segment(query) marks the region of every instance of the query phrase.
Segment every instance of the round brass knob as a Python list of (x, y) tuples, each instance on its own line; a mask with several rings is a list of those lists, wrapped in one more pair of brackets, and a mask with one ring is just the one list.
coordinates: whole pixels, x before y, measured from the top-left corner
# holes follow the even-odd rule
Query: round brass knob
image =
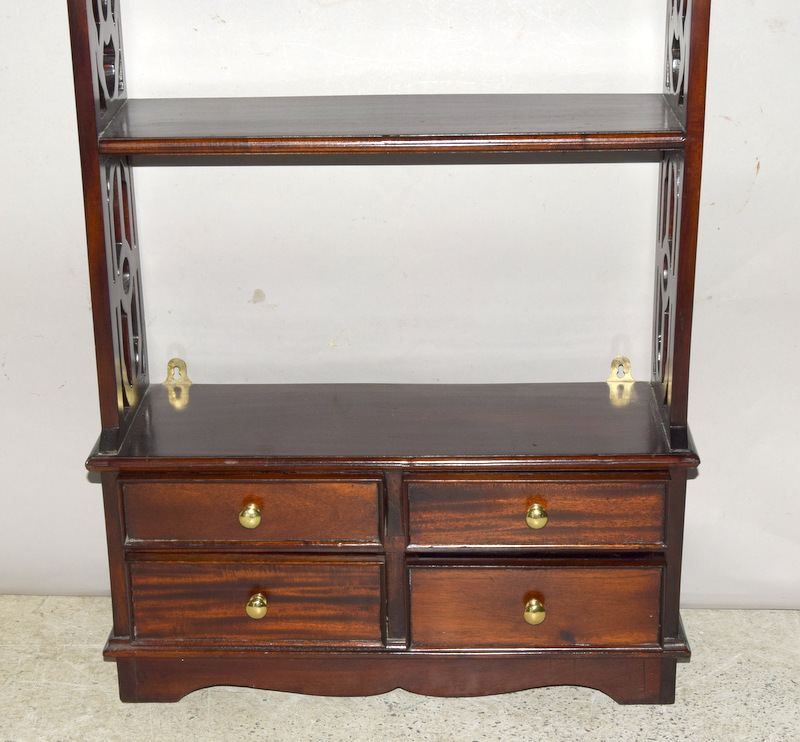
[(246, 612), (249, 617), (255, 619), (261, 619), (265, 617), (267, 613), (267, 601), (266, 596), (261, 593), (257, 593), (251, 596), (246, 605)]
[(546, 612), (542, 603), (536, 599), (531, 599), (526, 604), (524, 612), (524, 618), (526, 622), (532, 625), (537, 625), (542, 623), (546, 617)]
[(536, 530), (544, 528), (548, 521), (548, 515), (545, 509), (538, 503), (535, 503), (528, 508), (526, 515), (526, 522), (529, 527)]
[(238, 516), (240, 524), (244, 527), (250, 529), (256, 528), (261, 523), (261, 514), (260, 510), (256, 504), (252, 503), (245, 506), (241, 511)]

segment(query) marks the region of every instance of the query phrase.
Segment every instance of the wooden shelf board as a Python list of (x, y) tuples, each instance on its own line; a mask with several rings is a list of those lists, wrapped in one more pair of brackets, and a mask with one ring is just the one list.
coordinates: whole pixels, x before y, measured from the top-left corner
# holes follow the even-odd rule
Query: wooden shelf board
[(462, 385), (412, 384), (192, 385), (185, 408), (172, 406), (167, 388), (159, 384), (150, 386), (118, 452), (111, 454), (94, 453), (87, 464), (90, 469), (205, 469), (314, 467), (359, 468), (398, 466), (467, 466), (493, 468), (660, 468), (697, 465), (698, 459), (693, 452), (671, 450), (652, 384), (636, 382), (628, 405), (612, 404), (607, 383)]
[(106, 154), (160, 156), (193, 155), (260, 155), (337, 154), (558, 152), (581, 151), (647, 151), (683, 148), (686, 133), (662, 94), (521, 94), (517, 95), (429, 95), (171, 99), (129, 99), (113, 117), (100, 136), (99, 151)]

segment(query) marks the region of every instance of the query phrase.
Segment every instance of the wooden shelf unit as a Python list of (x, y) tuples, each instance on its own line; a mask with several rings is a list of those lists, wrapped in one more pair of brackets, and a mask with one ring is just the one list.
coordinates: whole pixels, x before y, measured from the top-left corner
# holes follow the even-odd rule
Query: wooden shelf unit
[[(172, 701), (197, 688), (220, 684), (333, 695), (370, 694), (397, 688), (437, 695), (481, 695), (563, 683), (597, 688), (623, 703), (668, 703), (674, 701), (676, 663), (690, 656), (678, 613), (686, 476), (699, 463), (687, 426), (688, 379), (702, 150), (710, 0), (666, 0), (665, 86), (659, 94), (429, 95), (134, 100), (124, 95), (119, 0), (69, 0), (102, 430), (87, 465), (103, 479), (114, 625), (105, 655), (118, 663), (121, 699), (128, 701)], [(134, 165), (254, 162), (258, 164), (535, 162), (564, 156), (589, 161), (660, 161), (651, 379), (632, 383), (453, 385), (352, 384), (167, 386), (151, 382), (133, 192)]]

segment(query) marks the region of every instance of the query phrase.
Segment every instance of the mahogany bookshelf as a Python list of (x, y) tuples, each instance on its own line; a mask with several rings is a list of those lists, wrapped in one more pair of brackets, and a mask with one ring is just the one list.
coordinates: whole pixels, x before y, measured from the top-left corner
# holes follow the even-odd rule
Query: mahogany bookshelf
[[(114, 624), (105, 654), (118, 664), (120, 695), (124, 701), (174, 701), (200, 687), (225, 684), (317, 694), (362, 695), (398, 688), (435, 695), (482, 695), (559, 684), (595, 687), (622, 703), (669, 703), (674, 700), (676, 663), (690, 658), (678, 611), (686, 481), (698, 460), (687, 425), (689, 359), (702, 154), (710, 0), (665, 0), (664, 89), (647, 94), (385, 95), (320, 97), (127, 99), (119, 0), (67, 0), (72, 42), (99, 388), (101, 435), (86, 464), (103, 480)], [(646, 381), (626, 377), (626, 359), (613, 359), (610, 380), (580, 383), (470, 384), (190, 384), (181, 361), (171, 360), (166, 384), (150, 366), (145, 335), (146, 277), (142, 276), (133, 187), (136, 166), (242, 163), (262, 165), (396, 164), (560, 161), (659, 162), (659, 200), (655, 242), (652, 362)]]

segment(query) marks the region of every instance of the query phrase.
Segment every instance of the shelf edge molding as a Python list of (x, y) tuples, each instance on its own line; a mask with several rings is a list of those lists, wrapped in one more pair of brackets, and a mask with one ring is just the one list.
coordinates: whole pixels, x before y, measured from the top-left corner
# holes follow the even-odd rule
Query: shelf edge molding
[(482, 152), (486, 153), (604, 151), (658, 151), (683, 149), (686, 133), (665, 98), (659, 94), (517, 95), (413, 95), (246, 98), (128, 99), (99, 136), (99, 151), (105, 155), (146, 156), (295, 155)]

